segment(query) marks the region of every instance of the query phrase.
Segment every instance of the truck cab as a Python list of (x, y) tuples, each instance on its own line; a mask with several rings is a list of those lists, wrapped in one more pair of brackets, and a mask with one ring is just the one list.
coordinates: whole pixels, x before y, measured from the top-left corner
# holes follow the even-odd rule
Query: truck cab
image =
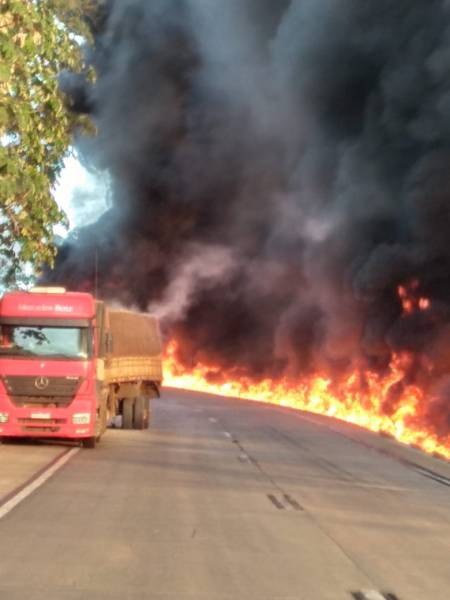
[(28, 292), (9, 292), (0, 301), (0, 438), (25, 437), (41, 437), (78, 439), (90, 446), (98, 435), (96, 387), (96, 364), (97, 345), (95, 323), (95, 302), (93, 297), (86, 293), (67, 292), (62, 288), (35, 288)]
[(0, 300), (0, 437), (3, 441), (19, 437), (61, 438), (81, 441), (85, 447), (93, 448), (110, 422), (120, 423), (124, 429), (147, 429), (150, 412), (150, 398), (158, 396), (162, 378), (162, 350), (158, 319), (148, 314), (122, 310), (113, 310), (87, 293), (68, 292), (63, 288), (47, 288), (39, 287), (26, 292), (20, 291), (7, 293)]

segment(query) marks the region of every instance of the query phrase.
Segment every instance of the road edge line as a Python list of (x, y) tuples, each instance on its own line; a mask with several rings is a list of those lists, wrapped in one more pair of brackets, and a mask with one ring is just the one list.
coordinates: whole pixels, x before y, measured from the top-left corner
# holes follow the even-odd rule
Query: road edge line
[(72, 458), (76, 454), (80, 451), (80, 448), (70, 448), (62, 452), (46, 465), (40, 469), (34, 474), (23, 484), (19, 486), (2, 498), (0, 500), (0, 520), (8, 514), (17, 506), (37, 489), (43, 485), (46, 481)]

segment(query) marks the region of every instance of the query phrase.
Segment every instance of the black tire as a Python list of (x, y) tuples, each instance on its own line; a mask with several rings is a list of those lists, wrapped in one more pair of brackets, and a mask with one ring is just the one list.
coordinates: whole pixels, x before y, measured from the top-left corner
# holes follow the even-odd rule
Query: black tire
[(132, 399), (124, 399), (122, 406), (122, 429), (133, 429), (133, 405), (134, 403)]
[(94, 449), (96, 446), (96, 438), (95, 436), (93, 437), (83, 439), (82, 444), (84, 448), (89, 449)]
[(0, 442), (3, 444), (10, 444), (15, 442), (16, 440), (17, 442), (17, 438), (4, 436), (2, 437), (0, 437)]
[(107, 408), (106, 401), (102, 406), (100, 410), (98, 427), (98, 431), (96, 437), (97, 442), (99, 442), (102, 436), (105, 432), (107, 428)]
[(149, 418), (149, 399), (145, 397), (141, 396), (135, 399), (134, 406), (134, 419), (133, 423), (136, 430), (142, 430), (148, 428)]

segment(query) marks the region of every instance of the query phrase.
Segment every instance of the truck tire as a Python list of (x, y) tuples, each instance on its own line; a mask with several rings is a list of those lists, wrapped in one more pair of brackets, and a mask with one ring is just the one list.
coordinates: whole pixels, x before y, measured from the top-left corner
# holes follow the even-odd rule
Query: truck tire
[(134, 429), (138, 430), (142, 430), (148, 428), (149, 416), (149, 399), (143, 396), (140, 396), (135, 399), (134, 406), (134, 419), (133, 421)]
[(133, 409), (134, 399), (124, 399), (122, 405), (122, 429), (133, 429)]
[(98, 443), (105, 432), (107, 428), (107, 406), (105, 401), (100, 408), (99, 420), (98, 427), (98, 431), (96, 431), (96, 437)]
[(96, 446), (96, 437), (94, 436), (95, 437), (85, 438), (82, 442), (83, 448), (90, 449), (94, 449)]

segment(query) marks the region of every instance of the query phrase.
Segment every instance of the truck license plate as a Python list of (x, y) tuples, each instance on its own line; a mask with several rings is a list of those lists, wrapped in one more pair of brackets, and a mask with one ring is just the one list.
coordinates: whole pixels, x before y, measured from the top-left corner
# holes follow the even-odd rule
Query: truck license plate
[(31, 416), (32, 419), (50, 419), (51, 417), (51, 415), (47, 413), (32, 413)]

